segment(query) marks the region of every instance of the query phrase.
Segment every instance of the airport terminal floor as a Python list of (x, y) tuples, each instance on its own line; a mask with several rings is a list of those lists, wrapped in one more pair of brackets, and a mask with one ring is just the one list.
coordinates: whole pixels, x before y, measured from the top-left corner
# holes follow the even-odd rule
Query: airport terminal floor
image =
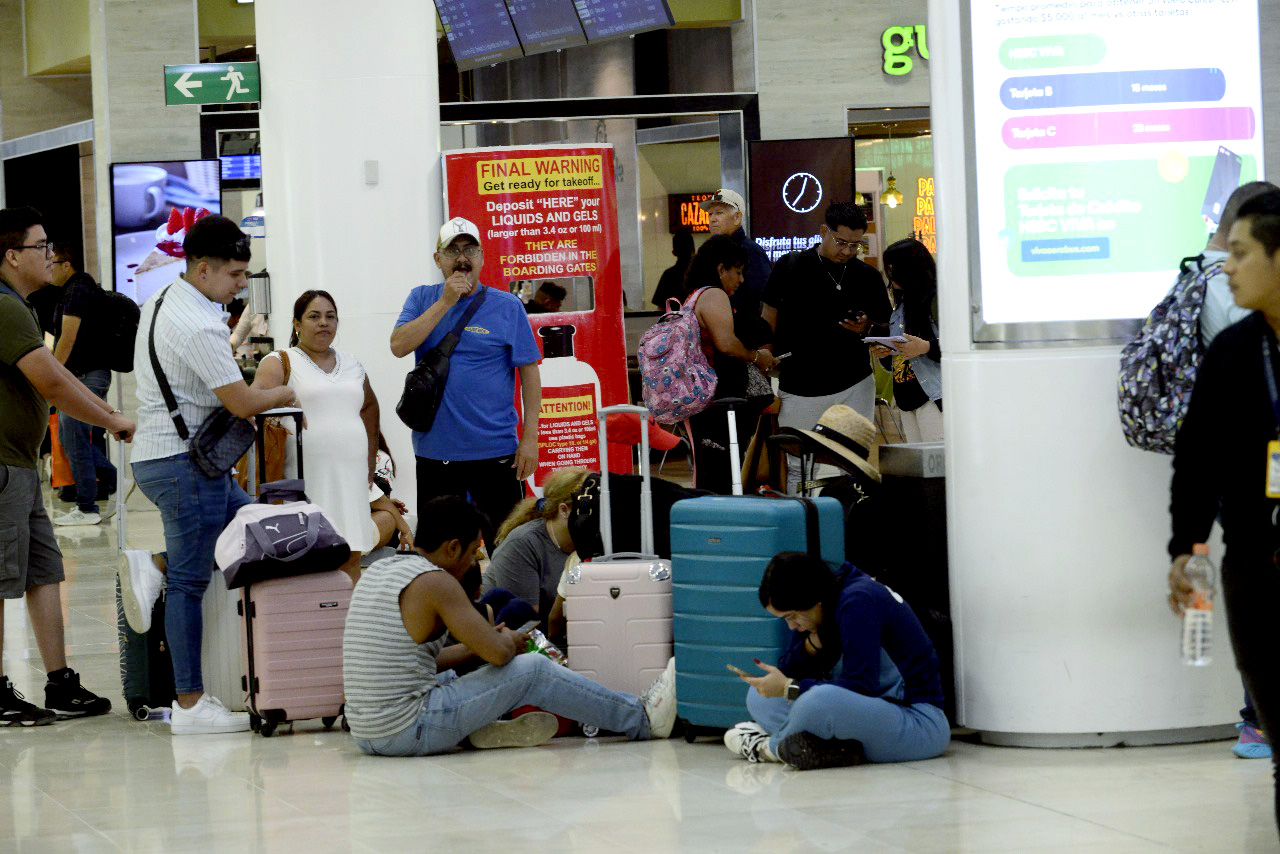
[[(0, 736), (0, 852), (517, 851), (533, 854), (570, 851), (967, 852), (1021, 851), (1126, 854), (1175, 851), (1262, 852), (1279, 850), (1271, 812), (1270, 762), (1235, 760), (1228, 741), (1172, 747), (1075, 750), (1010, 749), (954, 742), (942, 758), (922, 762), (799, 772), (772, 764), (749, 765), (712, 740), (645, 742), (564, 738), (542, 748), (466, 752), (431, 758), (396, 759), (362, 756), (346, 734), (307, 721), (267, 739), (251, 733), (173, 738), (164, 723), (138, 723), (129, 718), (121, 701), (113, 600), (115, 537), (109, 525), (58, 530), (68, 572), (63, 594), (69, 658), (87, 686), (112, 698), (110, 715), (30, 729), (7, 729)], [(29, 698), (42, 698), (44, 675), (24, 609), (12, 601), (6, 607), (5, 656), (9, 676)], [(158, 514), (136, 491), (129, 504), (130, 546), (146, 547), (161, 536)]]

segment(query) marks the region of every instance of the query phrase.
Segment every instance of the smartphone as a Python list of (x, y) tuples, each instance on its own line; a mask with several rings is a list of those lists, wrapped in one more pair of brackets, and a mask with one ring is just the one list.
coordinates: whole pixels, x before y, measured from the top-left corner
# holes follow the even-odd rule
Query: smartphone
[(1222, 211), (1230, 195), (1238, 187), (1241, 170), (1241, 156), (1224, 147), (1219, 146), (1202, 205), (1202, 214), (1210, 221), (1216, 225), (1220, 223)]
[(894, 352), (898, 352), (898, 345), (906, 343), (907, 339), (903, 336), (885, 337), (870, 336), (862, 338), (862, 341), (867, 344), (879, 344), (886, 347)]
[(519, 633), (527, 633), (537, 628), (538, 624), (538, 620), (533, 620), (528, 622), (515, 631)]
[(750, 677), (750, 674), (738, 667), (730, 663), (731, 664), (726, 664), (726, 668), (731, 672), (741, 677)]

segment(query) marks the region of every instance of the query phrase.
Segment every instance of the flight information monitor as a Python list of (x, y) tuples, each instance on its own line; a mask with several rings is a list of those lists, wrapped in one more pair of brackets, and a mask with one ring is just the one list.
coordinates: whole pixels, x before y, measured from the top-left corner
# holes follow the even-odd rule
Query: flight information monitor
[(507, 0), (507, 8), (525, 54), (530, 55), (585, 44), (587, 40), (572, 0)]
[(524, 56), (504, 0), (436, 0), (436, 5), (446, 37), (458, 68), (463, 71)]
[(581, 20), (588, 42), (631, 35), (650, 30), (664, 28), (674, 25), (674, 20), (666, 0), (574, 0), (578, 15)]

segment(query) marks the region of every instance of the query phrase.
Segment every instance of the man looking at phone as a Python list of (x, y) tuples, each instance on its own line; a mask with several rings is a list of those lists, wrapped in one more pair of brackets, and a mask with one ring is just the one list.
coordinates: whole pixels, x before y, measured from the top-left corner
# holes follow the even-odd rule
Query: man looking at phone
[[(875, 381), (864, 336), (884, 334), (892, 311), (884, 281), (878, 271), (856, 258), (857, 247), (868, 226), (861, 209), (848, 202), (830, 205), (820, 229), (820, 242), (811, 248), (783, 255), (774, 267), (763, 296), (763, 316), (775, 332), (774, 354), (783, 358), (779, 366), (781, 407), (779, 425), (796, 429), (811, 429), (828, 407), (842, 403), (874, 421)], [(797, 466), (789, 466), (789, 489), (798, 485)]]
[[(469, 496), (487, 517), (501, 522), (523, 495), (523, 481), (534, 473), (538, 459), (537, 431), (541, 392), (538, 364), (540, 353), (522, 302), (503, 288), (486, 288), (484, 300), (462, 332), (452, 356), (442, 402), (429, 431), (412, 433), (416, 459), (418, 513), (428, 500), (443, 495)], [(456, 216), (441, 227), (434, 259), (445, 278), (443, 284), (418, 286), (409, 293), (390, 339), (391, 351), (397, 358), (413, 353), (418, 362), (447, 336), (481, 293), (480, 277), (485, 260), (479, 229), (470, 221)], [(516, 437), (515, 378), (520, 377), (522, 409), (526, 416), (518, 442)]]
[[(8, 678), (0, 674), (0, 726), (34, 726), (52, 724), (58, 715), (99, 715), (110, 711), (110, 701), (81, 687), (78, 674), (67, 666), (60, 586), (64, 578), (62, 559), (42, 498), (38, 470), (40, 445), (48, 426), (48, 404), (84, 423), (102, 427), (126, 442), (132, 438), (136, 425), (111, 407), (65, 368), (44, 344), (36, 314), (28, 298), (52, 281), (52, 250), (38, 211), (28, 207), (0, 210), (0, 529), (5, 530), (4, 548), (0, 548), (0, 653), (4, 634), (2, 600), (24, 598), (47, 677), (43, 708), (26, 701)], [(16, 672), (27, 671), (25, 662)]]
[[(635, 740), (670, 737), (676, 714), (674, 659), (642, 697), (611, 691), (539, 653), (526, 651), (528, 633), (490, 624), (475, 608), (459, 582), (472, 566), (488, 522), (478, 509), (455, 495), (433, 499), (420, 507), (414, 553), (382, 559), (368, 568), (355, 588), (345, 626), (343, 648), (346, 716), (357, 745), (366, 754), (386, 756), (423, 756), (451, 751), (467, 738), (477, 748), (535, 746), (551, 739), (557, 731), (555, 713)], [(459, 677), (452, 668), (475, 657), (490, 665)], [(510, 720), (498, 719), (524, 704), (544, 710)]]

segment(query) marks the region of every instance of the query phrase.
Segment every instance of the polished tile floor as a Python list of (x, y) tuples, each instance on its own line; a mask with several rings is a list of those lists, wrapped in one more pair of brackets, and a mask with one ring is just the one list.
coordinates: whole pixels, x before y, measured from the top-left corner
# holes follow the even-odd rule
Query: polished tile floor
[[(716, 744), (596, 742), (568, 738), (538, 749), (462, 753), (438, 758), (394, 759), (363, 757), (344, 734), (309, 723), (267, 739), (248, 734), (171, 739), (164, 724), (134, 723), (123, 711), (119, 691), (113, 609), (114, 530), (106, 526), (60, 533), (69, 577), (63, 591), (71, 660), (89, 686), (112, 697), (118, 708), (105, 717), (0, 733), (0, 852), (135, 852), (524, 851), (995, 852), (1263, 852), (1279, 850), (1272, 816), (1269, 763), (1233, 759), (1228, 742), (1176, 747), (1057, 751), (1005, 749), (956, 742), (942, 758), (925, 762), (801, 773), (744, 763)], [(7, 603), (4, 669), (30, 698), (42, 699), (43, 670), (20, 605)], [(136, 494), (130, 504), (130, 545), (154, 548), (160, 538), (157, 514)]]

